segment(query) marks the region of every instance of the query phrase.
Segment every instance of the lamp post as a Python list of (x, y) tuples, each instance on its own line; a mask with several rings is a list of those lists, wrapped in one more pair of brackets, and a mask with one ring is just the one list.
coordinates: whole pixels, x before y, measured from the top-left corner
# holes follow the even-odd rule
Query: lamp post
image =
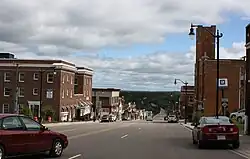
[(217, 53), (217, 59), (216, 63), (217, 65), (216, 80), (216, 115), (217, 119), (219, 115), (218, 116), (219, 106), (219, 46), (220, 38), (224, 36), (223, 35), (218, 29), (216, 33), (217, 34), (215, 34), (208, 29), (204, 27), (201, 25), (197, 25), (191, 24), (190, 33), (189, 31), (189, 36), (190, 36), (192, 40), (195, 34), (194, 32), (194, 28), (198, 27), (202, 27), (216, 39), (216, 43), (217, 47), (216, 45)]
[(178, 81), (182, 82), (185, 86), (185, 104), (184, 115), (185, 121), (184, 121), (186, 125), (187, 121), (187, 108), (188, 104), (187, 97), (187, 87), (188, 83), (183, 81), (179, 79), (175, 79), (174, 83), (176, 86), (177, 82)]
[(55, 67), (49, 67), (44, 70), (41, 69), (40, 72), (40, 97), (39, 95), (40, 99), (40, 104), (38, 118), (39, 116), (39, 121), (41, 124), (42, 120), (42, 116), (41, 118), (42, 111), (42, 107), (43, 101), (42, 103), (43, 97), (42, 99), (43, 95), (43, 73), (48, 71), (52, 69), (53, 69), (53, 75), (56, 75)]

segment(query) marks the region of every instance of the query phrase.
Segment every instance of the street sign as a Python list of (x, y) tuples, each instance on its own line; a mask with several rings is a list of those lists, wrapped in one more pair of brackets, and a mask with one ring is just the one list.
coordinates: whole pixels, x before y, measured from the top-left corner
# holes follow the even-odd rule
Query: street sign
[(221, 103), (222, 107), (228, 107), (228, 98), (222, 98)]

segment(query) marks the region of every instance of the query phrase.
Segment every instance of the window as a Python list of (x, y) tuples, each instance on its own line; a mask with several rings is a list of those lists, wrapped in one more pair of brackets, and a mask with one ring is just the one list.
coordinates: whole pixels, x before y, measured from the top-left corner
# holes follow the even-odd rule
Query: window
[(38, 88), (33, 88), (33, 95), (38, 95)]
[(64, 79), (65, 79), (63, 75), (62, 76), (62, 83), (66, 82), (65, 81)]
[(10, 96), (11, 90), (10, 88), (5, 87), (4, 90), (4, 96)]
[(24, 88), (23, 87), (19, 87), (19, 97), (24, 97)]
[(10, 82), (11, 80), (11, 73), (9, 72), (5, 72), (4, 75), (4, 82)]
[(68, 88), (66, 91), (66, 96), (70, 95), (69, 94)]
[(64, 90), (62, 90), (62, 98), (64, 98)]
[(69, 76), (67, 74), (67, 83), (69, 80)]
[(10, 112), (9, 109), (9, 104), (5, 103), (4, 105), (3, 103), (2, 112), (3, 113), (9, 113)]
[(70, 98), (74, 97), (73, 96), (73, 91), (71, 89), (70, 94)]
[(25, 77), (24, 73), (19, 73), (19, 82), (24, 82), (24, 75)]
[(29, 118), (25, 117), (20, 117), (20, 118), (23, 122), (25, 126), (28, 131), (37, 131), (35, 130), (39, 131), (41, 129), (41, 125), (35, 121)]
[(73, 84), (73, 77), (71, 75), (71, 84)]
[(48, 73), (47, 76), (47, 83), (53, 83), (53, 79), (54, 77), (53, 73)]
[(39, 74), (38, 73), (34, 73), (33, 76), (33, 80), (38, 80), (39, 78)]
[(2, 128), (5, 130), (24, 130), (24, 128), (21, 123), (19, 119), (17, 118), (19, 117), (7, 117), (3, 119)]

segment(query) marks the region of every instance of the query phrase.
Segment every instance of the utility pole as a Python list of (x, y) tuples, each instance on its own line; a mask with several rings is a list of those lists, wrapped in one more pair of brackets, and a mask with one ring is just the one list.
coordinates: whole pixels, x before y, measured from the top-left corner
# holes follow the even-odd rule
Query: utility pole
[(15, 90), (14, 101), (14, 105), (15, 107), (14, 112), (17, 114), (19, 114), (19, 108), (18, 104), (19, 94), (19, 89), (18, 85), (19, 79), (19, 64), (16, 64), (16, 72), (15, 70), (16, 77)]

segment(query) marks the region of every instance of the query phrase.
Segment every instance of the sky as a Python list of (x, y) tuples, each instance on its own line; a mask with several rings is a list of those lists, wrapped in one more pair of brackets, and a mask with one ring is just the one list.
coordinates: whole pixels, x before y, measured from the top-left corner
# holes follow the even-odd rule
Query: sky
[(188, 34), (191, 23), (207, 26), (214, 25), (224, 34), (220, 44), (220, 58), (229, 59), (238, 59), (245, 55), (245, 27), (250, 21), (250, 0), (218, 0), (214, 1), (188, 0), (93, 0), (27, 0), (23, 1), (17, 0), (1, 0), (0, 7), (0, 51), (5, 52), (11, 52), (15, 54), (17, 58), (40, 59), (61, 59), (74, 63), (78, 66), (84, 66), (94, 69), (93, 83), (93, 87), (99, 87), (118, 88), (128, 90), (161, 91), (178, 91), (182, 83), (174, 84), (174, 79), (177, 78), (188, 82), (191, 86), (194, 82), (195, 40), (189, 39)]

